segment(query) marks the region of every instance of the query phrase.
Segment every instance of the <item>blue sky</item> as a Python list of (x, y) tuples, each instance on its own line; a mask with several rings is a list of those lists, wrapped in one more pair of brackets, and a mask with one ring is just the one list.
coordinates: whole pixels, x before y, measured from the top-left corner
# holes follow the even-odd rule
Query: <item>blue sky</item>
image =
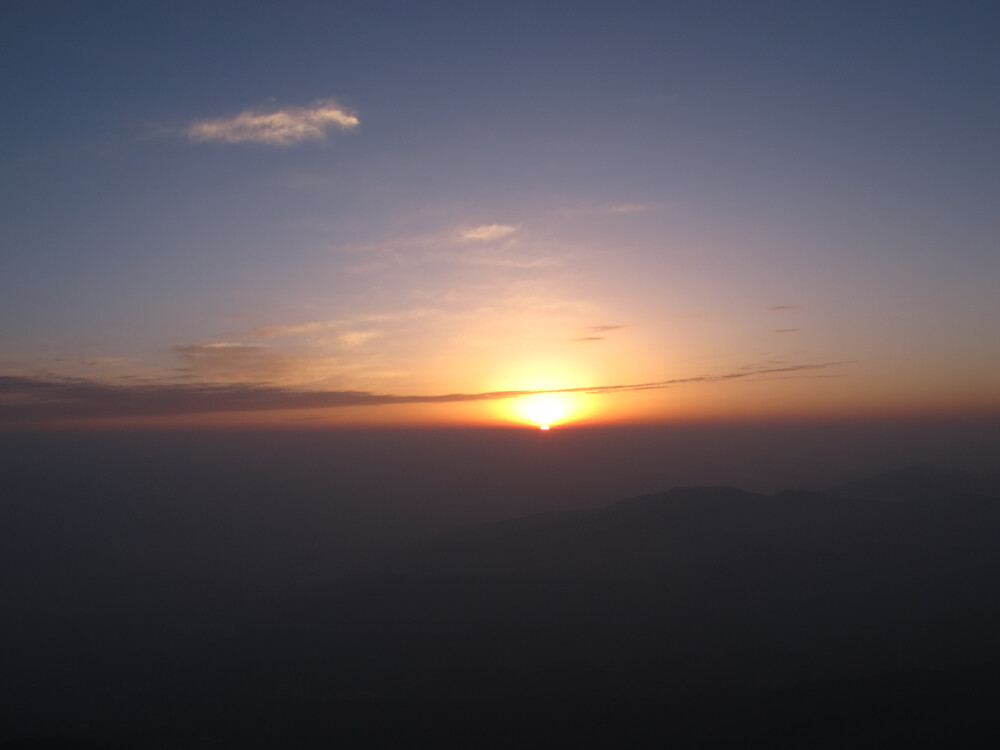
[[(325, 3), (5, 3), (0, 44), (7, 116), (0, 124), (5, 166), (0, 177), (0, 370), (8, 404), (24, 404), (30, 383), (178, 388), (177, 415), (184, 415), (192, 389), (257, 386), (302, 391), (431, 396), (625, 385), (702, 378), (699, 385), (655, 389), (621, 402), (621, 414), (685, 415), (998, 409), (1000, 264), (999, 11), (993, 3)], [(777, 382), (771, 370), (817, 368), (825, 377)], [(741, 372), (739, 387), (717, 384)]]

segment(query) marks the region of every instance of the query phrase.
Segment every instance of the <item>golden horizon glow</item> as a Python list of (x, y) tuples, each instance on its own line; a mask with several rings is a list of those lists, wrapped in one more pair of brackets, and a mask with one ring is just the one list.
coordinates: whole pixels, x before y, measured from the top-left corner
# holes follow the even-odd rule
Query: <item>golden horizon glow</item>
[[(704, 422), (745, 422), (803, 420), (835, 421), (853, 419), (976, 417), (1000, 413), (996, 394), (963, 393), (963, 399), (928, 400), (926, 384), (913, 379), (903, 384), (878, 372), (868, 378), (870, 392), (863, 395), (844, 387), (845, 377), (854, 376), (860, 366), (839, 368), (828, 376), (792, 377), (782, 371), (734, 378), (735, 366), (718, 369), (722, 376), (669, 380), (661, 387), (631, 387), (614, 383), (637, 382), (637, 377), (596, 377), (588, 388), (580, 384), (578, 372), (571, 367), (557, 369), (552, 362), (546, 374), (466, 386), (467, 397), (454, 385), (455, 400), (433, 399), (381, 403), (316, 406), (239, 409), (208, 412), (198, 408), (204, 401), (185, 399), (188, 394), (183, 388), (176, 391), (178, 409), (171, 413), (144, 412), (138, 407), (133, 413), (84, 416), (41, 414), (8, 424), (13, 429), (216, 429), (220, 428), (275, 429), (391, 429), (473, 427), (513, 427), (550, 428)], [(569, 373), (561, 379), (553, 372)], [(278, 393), (293, 390), (276, 387)]]

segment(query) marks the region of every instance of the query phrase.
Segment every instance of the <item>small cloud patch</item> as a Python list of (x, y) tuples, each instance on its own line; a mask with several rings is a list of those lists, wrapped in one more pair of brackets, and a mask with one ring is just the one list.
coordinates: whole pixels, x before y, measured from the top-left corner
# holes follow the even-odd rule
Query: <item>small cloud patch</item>
[(488, 224), (460, 231), (462, 240), (481, 241), (487, 241), (500, 239), (508, 236), (516, 231), (518, 228), (512, 225), (498, 224)]
[(381, 331), (371, 330), (364, 331), (352, 331), (344, 333), (339, 337), (339, 341), (344, 345), (348, 347), (353, 347), (361, 345), (381, 335)]
[(360, 124), (358, 117), (344, 109), (332, 99), (316, 100), (309, 106), (270, 110), (258, 109), (249, 109), (232, 116), (206, 119), (194, 121), (183, 130), (184, 136), (194, 143), (217, 142), (232, 144), (255, 144), (280, 147), (287, 147), (304, 142), (325, 140), (329, 130), (352, 130)]
[(318, 331), (336, 325), (336, 321), (329, 322), (325, 321), (314, 321), (306, 323), (289, 325), (272, 325), (260, 327), (251, 331), (251, 335), (263, 338), (269, 338), (298, 335)]

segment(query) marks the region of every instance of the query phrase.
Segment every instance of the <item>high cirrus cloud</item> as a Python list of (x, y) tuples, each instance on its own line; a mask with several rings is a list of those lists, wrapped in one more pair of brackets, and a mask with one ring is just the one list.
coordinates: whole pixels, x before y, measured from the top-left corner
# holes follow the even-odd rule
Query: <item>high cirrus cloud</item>
[(360, 124), (358, 117), (345, 109), (332, 99), (315, 100), (310, 106), (279, 109), (248, 109), (235, 115), (194, 121), (184, 129), (183, 134), (190, 140), (197, 143), (214, 141), (231, 144), (256, 144), (285, 147), (308, 141), (323, 141), (330, 130), (352, 130)]

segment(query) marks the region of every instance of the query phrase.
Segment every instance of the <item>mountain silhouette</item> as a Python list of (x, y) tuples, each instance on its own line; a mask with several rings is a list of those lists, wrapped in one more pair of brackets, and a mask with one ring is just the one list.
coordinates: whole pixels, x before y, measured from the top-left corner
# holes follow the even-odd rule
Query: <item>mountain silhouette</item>
[[(997, 697), (1000, 673), (1000, 497), (991, 481), (923, 464), (822, 492), (790, 491), (767, 495), (726, 487), (686, 487), (620, 501), (602, 509), (549, 513), (467, 528), (425, 541), (294, 605), (182, 643), (150, 643), (130, 655), (133, 687), (121, 710), (100, 706), (105, 723), (118, 716), (118, 731), (99, 736), (121, 747), (153, 747), (173, 735), (179, 747), (197, 737), (224, 736), (231, 746), (395, 746), (416, 741), (439, 746), (547, 746), (563, 740), (581, 746), (662, 744), (665, 737), (700, 746), (842, 745), (903, 738), (913, 744), (954, 739), (961, 730), (987, 735), (992, 724), (976, 708)], [(40, 723), (46, 709), (22, 708)], [(107, 676), (94, 675), (93, 684), (108, 684)]]
[[(904, 682), (915, 674), (937, 686), (935, 673), (1000, 662), (1000, 590), (995, 573), (1000, 569), (1000, 496), (970, 492), (975, 480), (958, 472), (919, 467), (854, 484), (848, 488), (885, 488), (885, 497), (856, 497), (861, 492), (784, 492), (768, 496), (725, 487), (691, 487), (625, 500), (599, 510), (544, 514), (457, 531), (406, 551), (328, 596), (303, 605), (286, 634), (265, 672), (292, 693), (310, 694), (321, 688), (340, 702), (369, 701), (396, 709), (418, 700), (427, 712), (460, 705), (466, 710), (526, 704), (542, 714), (572, 706), (603, 706), (612, 714), (694, 700), (709, 714), (711, 705), (732, 707), (748, 695), (776, 695), (818, 684), (859, 686), (868, 681)], [(243, 659), (235, 648), (230, 663)]]

